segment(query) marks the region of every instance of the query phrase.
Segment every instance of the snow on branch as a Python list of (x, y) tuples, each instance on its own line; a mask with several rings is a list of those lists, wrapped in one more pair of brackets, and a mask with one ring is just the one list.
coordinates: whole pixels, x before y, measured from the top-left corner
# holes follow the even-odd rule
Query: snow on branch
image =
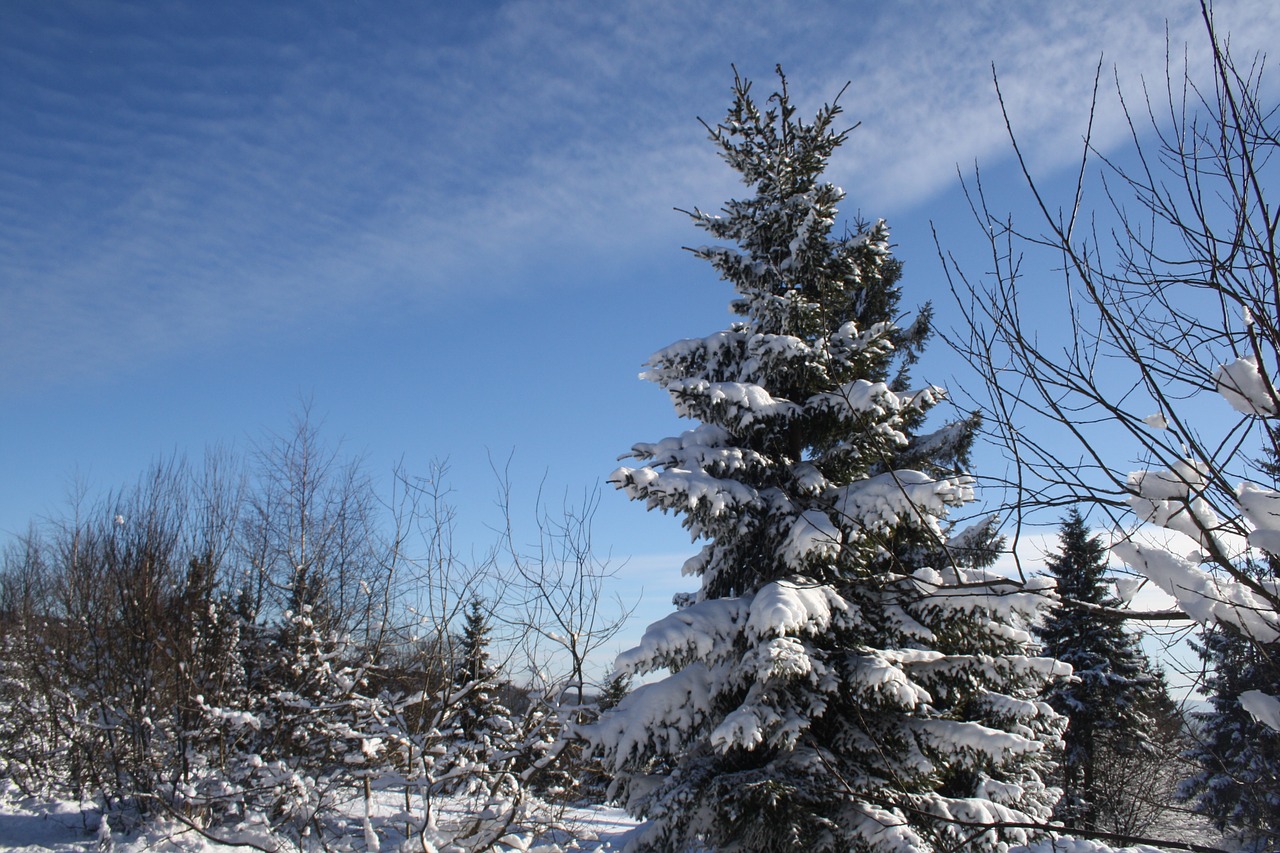
[(1233, 626), (1258, 643), (1271, 643), (1280, 640), (1280, 621), (1273, 604), (1248, 586), (1234, 579), (1213, 574), (1161, 547), (1146, 545), (1131, 540), (1112, 545), (1112, 551), (1130, 566), (1144, 575), (1177, 601), (1180, 608), (1199, 623), (1208, 626), (1219, 623)]
[(1247, 415), (1274, 418), (1280, 415), (1277, 405), (1277, 391), (1259, 369), (1257, 359), (1251, 356), (1220, 366), (1215, 372), (1213, 377), (1216, 389), (1236, 411)]

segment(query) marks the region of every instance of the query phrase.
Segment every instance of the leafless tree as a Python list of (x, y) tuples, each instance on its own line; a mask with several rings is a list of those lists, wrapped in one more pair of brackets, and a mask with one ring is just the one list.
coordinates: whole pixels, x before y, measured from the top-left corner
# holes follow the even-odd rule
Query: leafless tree
[(585, 704), (589, 682), (587, 665), (614, 639), (636, 607), (609, 590), (620, 568), (596, 551), (591, 527), (599, 499), (598, 489), (587, 490), (582, 503), (576, 506), (566, 500), (555, 513), (546, 506), (542, 488), (538, 488), (532, 535), (522, 542), (512, 507), (512, 486), (506, 470), (496, 471), (498, 479), (498, 502), (505, 523), (500, 533), (504, 564), (501, 570), (519, 602), (510, 615), (503, 615), (522, 636), (529, 669), (539, 689), (554, 702), (569, 701), (578, 706)]
[[(1170, 48), (1162, 81), (1135, 94), (1116, 78), (1115, 90), (1130, 135), (1124, 151), (1105, 152), (1093, 143), (1103, 68), (1099, 65), (1073, 188), (1059, 205), (1032, 170), (1007, 108), (1005, 121), (1023, 184), (1030, 192), (1033, 225), (997, 211), (978, 172), (966, 182), (967, 196), (983, 234), (987, 271), (975, 276), (969, 262), (941, 249), (942, 260), (966, 326), (953, 340), (983, 381), (976, 397), (989, 436), (1008, 462), (1003, 505), (1010, 519), (1014, 548), (1030, 526), (1075, 506), (1106, 519), (1123, 536), (1150, 522), (1191, 536), (1201, 565), (1254, 596), (1254, 613), (1272, 620), (1280, 607), (1280, 588), (1248, 553), (1249, 544), (1269, 551), (1274, 545), (1249, 538), (1254, 526), (1242, 515), (1238, 483), (1274, 483), (1280, 404), (1274, 383), (1280, 369), (1280, 216), (1270, 185), (1277, 177), (1280, 126), (1263, 77), (1264, 58), (1235, 58), (1207, 0), (1201, 5), (1211, 72), (1206, 82), (1195, 79), (1190, 47), (1180, 56)], [(1161, 480), (1161, 500), (1151, 500), (1153, 479)]]
[(296, 415), (290, 432), (271, 435), (254, 453), (254, 482), (242, 536), (251, 574), (246, 585), (254, 593), (254, 611), (278, 613), (310, 608), (326, 630), (367, 639), (377, 629), (378, 617), (370, 609), (370, 601), (384, 601), (381, 541), (375, 526), (376, 494), (361, 458), (344, 459), (336, 446), (326, 445), (307, 404)]
[[(956, 344), (984, 381), (979, 400), (989, 434), (1009, 462), (1007, 507), (1018, 535), (1033, 512), (1079, 505), (1105, 514), (1117, 526), (1143, 521), (1132, 513), (1133, 484), (1127, 474), (1134, 467), (1167, 470), (1185, 486), (1188, 523), (1201, 529), (1201, 547), (1208, 562), (1276, 605), (1277, 595), (1241, 568), (1239, 554), (1225, 549), (1226, 534), (1247, 535), (1235, 504), (1238, 481), (1259, 478), (1263, 448), (1275, 448), (1278, 435), (1267, 429), (1264, 417), (1280, 410), (1280, 400), (1272, 399), (1270, 411), (1232, 411), (1217, 393), (1233, 382), (1219, 368), (1240, 358), (1253, 358), (1269, 388), (1280, 364), (1280, 265), (1275, 248), (1280, 214), (1267, 194), (1278, 165), (1271, 158), (1279, 144), (1274, 108), (1264, 100), (1261, 58), (1242, 64), (1234, 60), (1206, 2), (1202, 10), (1214, 67), (1210, 85), (1200, 86), (1170, 52), (1162, 87), (1153, 92), (1144, 85), (1136, 102), (1117, 81), (1116, 88), (1130, 132), (1130, 151), (1109, 155), (1093, 146), (1092, 127), (1098, 103), (1098, 84), (1073, 188), (1066, 205), (1055, 205), (1032, 173), (1007, 110), (1004, 115), (1019, 168), (1034, 201), (1036, 224), (1029, 228), (994, 210), (978, 173), (967, 184), (968, 197), (984, 235), (989, 273), (975, 277), (955, 255), (943, 252), (944, 265), (966, 325)], [(1052, 330), (1035, 326), (1036, 313), (1061, 319)], [(1091, 210), (1090, 191), (1101, 192), (1102, 204)]]
[[(614, 630), (598, 609), (608, 574), (593, 554), (588, 514), (538, 519), (540, 551), (510, 550), (511, 561), (498, 561), (498, 543), (466, 558), (460, 552), (444, 462), (417, 478), (397, 468), (390, 494), (380, 499), (360, 460), (348, 460), (323, 438), (305, 407), (289, 432), (269, 437), (244, 464), (227, 451), (211, 451), (201, 467), (174, 457), (154, 464), (135, 485), (90, 502), (82, 491), (64, 516), (37, 525), (7, 548), (0, 564), (0, 774), (35, 792), (98, 798), (116, 826), (155, 809), (217, 839), (224, 819), (252, 811), (266, 816), (273, 843), (343, 833), (351, 807), (380, 787), (404, 785), (406, 836), (468, 850), (488, 850), (513, 833), (532, 838), (557, 824), (559, 809), (531, 794), (532, 782), (558, 753), (556, 698), (571, 684), (580, 691), (587, 659)], [(528, 702), (498, 723), (482, 760), (459, 758), (462, 711), (478, 692), (496, 688)], [(485, 684), (464, 677), (463, 611), (482, 599), (508, 635), (495, 638)], [(548, 673), (552, 657), (538, 639), (564, 649), (553, 685), (512, 683), (532, 654)], [(471, 796), (473, 808), (438, 814), (440, 804)], [(503, 547), (513, 546), (515, 523), (507, 517)]]

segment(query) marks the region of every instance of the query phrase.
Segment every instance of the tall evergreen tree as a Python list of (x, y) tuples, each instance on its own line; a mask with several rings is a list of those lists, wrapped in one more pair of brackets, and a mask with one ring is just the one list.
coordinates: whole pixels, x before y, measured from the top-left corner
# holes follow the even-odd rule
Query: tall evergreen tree
[[(1189, 755), (1201, 765), (1200, 772), (1185, 780), (1180, 793), (1221, 830), (1238, 832), (1248, 839), (1273, 848), (1280, 838), (1280, 732), (1254, 719), (1241, 705), (1241, 694), (1254, 689), (1273, 696), (1280, 696), (1280, 643), (1262, 641), (1234, 624), (1222, 623), (1203, 629), (1197, 651), (1207, 667), (1205, 685), (1211, 708), (1198, 714), (1197, 743)], [(1260, 471), (1270, 478), (1273, 489), (1280, 485), (1280, 427), (1267, 423), (1263, 457), (1257, 461)], [(1264, 550), (1260, 558), (1242, 565), (1242, 570), (1262, 583), (1275, 585), (1280, 576), (1280, 555)]]
[(901, 264), (893, 258), (883, 221), (835, 233), (840, 189), (820, 179), (829, 158), (846, 136), (833, 126), (841, 108), (825, 105), (810, 124), (798, 119), (780, 71), (781, 87), (761, 109), (740, 77), (726, 122), (709, 131), (722, 156), (755, 193), (713, 215), (694, 210), (692, 220), (722, 244), (695, 249), (738, 293), (731, 307), (741, 320), (708, 337), (681, 341), (654, 354), (643, 376), (668, 390), (678, 414), (701, 422), (681, 436), (633, 446), (640, 468), (621, 467), (611, 479), (633, 498), (677, 515), (704, 548), (683, 567), (702, 584), (618, 661), (632, 675), (670, 670), (664, 678), (637, 688), (587, 732), (617, 774), (617, 790), (633, 813), (648, 820), (630, 849), (786, 851), (983, 849), (1027, 835), (1006, 825), (1045, 819), (1057, 795), (1043, 785), (1044, 743), (1061, 725), (1058, 717), (1035, 697), (1058, 665), (1034, 655), (1028, 620), (1043, 601), (1036, 591), (1003, 586), (972, 560), (946, 558), (944, 515), (971, 498), (971, 479), (960, 473), (974, 423), (951, 424), (925, 437), (915, 433), (941, 389), (908, 390), (908, 369), (929, 333), (927, 309), (907, 328), (897, 326)]
[(454, 674), (454, 688), (460, 695), (457, 717), (457, 727), (464, 743), (468, 744), (475, 758), (487, 758), (497, 745), (492, 741), (499, 729), (506, 730), (509, 726), (510, 711), (501, 703), (498, 694), (497, 671), (492, 667), (489, 649), (491, 629), (488, 612), (479, 598), (472, 600), (466, 612), (460, 651), (460, 660)]
[(1280, 695), (1280, 644), (1259, 644), (1232, 625), (1222, 624), (1203, 630), (1197, 650), (1208, 667), (1204, 684), (1209, 697), (1209, 709), (1197, 714), (1196, 744), (1189, 755), (1200, 764), (1200, 770), (1184, 782), (1180, 793), (1221, 830), (1235, 832), (1259, 845), (1257, 849), (1272, 849), (1280, 839), (1280, 733), (1258, 721), (1241, 706), (1240, 695), (1248, 690), (1259, 690), (1270, 695)]
[[(1241, 706), (1241, 694), (1255, 689), (1269, 695), (1280, 695), (1280, 643), (1264, 643), (1232, 624), (1219, 624), (1202, 630), (1196, 649), (1206, 667), (1205, 688), (1210, 698), (1209, 709), (1196, 715), (1198, 721), (1196, 745), (1189, 754), (1200, 766), (1200, 771), (1184, 781), (1180, 794), (1222, 831), (1233, 831), (1261, 845), (1275, 846), (1280, 839), (1280, 733), (1258, 721)], [(1280, 427), (1267, 425), (1264, 457), (1258, 460), (1259, 470), (1270, 478), (1273, 489), (1280, 479)], [(1280, 556), (1264, 551), (1261, 558), (1242, 566), (1248, 574), (1263, 583), (1275, 584), (1280, 575)]]
[(1144, 694), (1159, 689), (1135, 636), (1126, 632), (1118, 598), (1112, 592), (1107, 577), (1107, 549), (1099, 536), (1092, 536), (1078, 510), (1072, 508), (1059, 528), (1059, 552), (1048, 557), (1046, 567), (1056, 580), (1061, 599), (1035, 631), (1044, 643), (1044, 654), (1072, 665), (1074, 678), (1056, 682), (1044, 693), (1049, 704), (1070, 720), (1064, 738), (1062, 769), (1064, 795), (1057, 814), (1070, 825), (1086, 829), (1098, 829), (1098, 810), (1104, 798), (1118, 796), (1121, 792), (1102, 790), (1095, 770), (1104, 753), (1143, 749), (1152, 722), (1142, 711)]

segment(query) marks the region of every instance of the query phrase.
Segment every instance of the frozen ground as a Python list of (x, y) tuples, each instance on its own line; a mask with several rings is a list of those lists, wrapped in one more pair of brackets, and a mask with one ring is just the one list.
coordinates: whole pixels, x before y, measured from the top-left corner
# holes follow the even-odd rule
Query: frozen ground
[[(12, 790), (0, 791), (0, 851), (95, 851), (110, 849), (117, 853), (142, 853), (146, 851), (170, 851), (174, 853), (242, 853), (249, 848), (216, 843), (174, 823), (152, 825), (138, 832), (112, 832), (110, 841), (99, 837), (99, 813), (94, 805), (23, 798)], [(619, 809), (602, 807), (569, 811), (563, 818), (577, 840), (572, 842), (553, 839), (529, 849), (529, 853), (607, 853), (620, 850), (635, 822)], [(1170, 812), (1166, 827), (1153, 835), (1173, 841), (1217, 847), (1227, 846), (1221, 836), (1195, 818)], [(1111, 848), (1094, 843), (1060, 842), (1055, 846), (1037, 845), (1036, 853), (1107, 853)], [(349, 850), (365, 850), (363, 841), (353, 827)], [(402, 838), (387, 839), (384, 834), (383, 851), (396, 850)], [(1137, 848), (1134, 853), (1146, 853), (1154, 848)]]
[[(99, 851), (109, 849), (116, 853), (142, 853), (149, 850), (176, 853), (242, 853), (254, 847), (217, 843), (175, 822), (158, 822), (135, 832), (112, 831), (109, 839), (100, 834), (100, 815), (95, 805), (25, 798), (0, 784), (0, 851)], [(598, 807), (591, 809), (573, 809), (561, 816), (561, 821), (571, 832), (574, 840), (552, 838), (528, 848), (528, 853), (608, 853), (621, 850), (625, 837), (637, 824), (617, 808)], [(340, 842), (328, 849), (367, 850), (355, 821), (346, 846)], [(388, 838), (387, 826), (383, 826), (382, 851), (394, 851), (400, 847), (404, 835)], [(291, 850), (291, 845), (282, 845), (281, 852)], [(421, 850), (415, 843), (410, 849)]]

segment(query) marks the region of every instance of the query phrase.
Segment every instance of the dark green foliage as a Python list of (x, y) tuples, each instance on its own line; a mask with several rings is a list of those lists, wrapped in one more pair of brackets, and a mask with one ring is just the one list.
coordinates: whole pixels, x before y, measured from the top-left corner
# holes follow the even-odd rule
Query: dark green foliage
[[(1240, 705), (1240, 693), (1256, 689), (1270, 695), (1280, 695), (1280, 644), (1263, 644), (1242, 635), (1234, 625), (1220, 624), (1201, 633), (1197, 650), (1206, 665), (1205, 691), (1209, 696), (1210, 710), (1196, 714), (1195, 744), (1188, 755), (1200, 765), (1200, 771), (1185, 781), (1180, 796), (1191, 802), (1197, 811), (1210, 817), (1220, 830), (1238, 832), (1270, 849), (1280, 842), (1280, 733), (1253, 719)], [(1274, 578), (1272, 566), (1261, 571)]]
[[(1196, 715), (1195, 745), (1188, 754), (1202, 769), (1184, 782), (1179, 794), (1224, 831), (1233, 831), (1270, 849), (1280, 843), (1280, 733), (1255, 720), (1240, 705), (1240, 694), (1254, 689), (1273, 696), (1280, 695), (1280, 643), (1262, 643), (1230, 624), (1220, 623), (1202, 632), (1196, 649), (1206, 667), (1204, 690), (1210, 698), (1210, 710)], [(1261, 472), (1271, 477), (1273, 489), (1280, 478), (1280, 427), (1267, 424), (1263, 458), (1256, 461)], [(1280, 555), (1264, 552), (1263, 558), (1241, 565), (1241, 573), (1264, 583), (1275, 583), (1280, 576)]]
[(480, 743), (494, 717), (506, 717), (510, 713), (500, 702), (497, 696), (496, 670), (490, 665), (489, 640), (491, 632), (488, 613), (482, 600), (474, 598), (468, 606), (459, 650), (459, 659), (454, 671), (454, 688), (460, 696), (457, 724), (464, 741)]
[(605, 683), (596, 704), (597, 709), (601, 712), (609, 710), (617, 706), (621, 701), (632, 690), (632, 678), (628, 673), (620, 672), (612, 675)]
[(1120, 792), (1100, 787), (1097, 766), (1105, 753), (1121, 753), (1146, 749), (1151, 720), (1143, 710), (1144, 697), (1162, 684), (1150, 675), (1150, 666), (1139, 647), (1137, 637), (1128, 633), (1107, 577), (1107, 549), (1098, 536), (1091, 536), (1079, 511), (1072, 509), (1060, 526), (1058, 553), (1047, 558), (1047, 568), (1057, 581), (1060, 601), (1037, 630), (1046, 654), (1073, 666), (1073, 678), (1057, 682), (1045, 693), (1047, 701), (1070, 721), (1065, 735), (1062, 768), (1064, 796), (1057, 815), (1070, 826), (1098, 829), (1097, 811), (1104, 799), (1119, 796)]
[[(732, 309), (741, 319), (719, 333), (674, 343), (651, 357), (644, 377), (667, 390), (678, 414), (698, 423), (682, 435), (632, 447), (640, 467), (620, 467), (610, 480), (649, 507), (675, 513), (703, 548), (683, 568), (702, 585), (619, 660), (620, 669), (638, 675), (668, 670), (664, 679), (639, 686), (587, 732), (613, 772), (626, 807), (648, 821), (635, 850), (804, 851), (982, 849), (1030, 837), (1023, 826), (1049, 814), (1042, 739), (1052, 740), (1059, 719), (1034, 700), (1055, 664), (1034, 656), (1026, 626), (1044, 600), (984, 571), (997, 537), (985, 524), (950, 554), (945, 515), (971, 498), (971, 479), (960, 473), (977, 422), (972, 417), (922, 435), (923, 419), (944, 393), (935, 387), (908, 390), (909, 370), (928, 337), (928, 308), (904, 329), (899, 325), (901, 264), (894, 258), (883, 221), (835, 227), (842, 191), (822, 178), (828, 159), (844, 140), (838, 105), (823, 106), (811, 123), (799, 120), (781, 74), (779, 90), (759, 106), (742, 78), (735, 79), (733, 105), (710, 137), (754, 195), (727, 203), (719, 216), (694, 210), (693, 223), (723, 243), (693, 249), (736, 291)], [(993, 824), (979, 833), (947, 818), (953, 813)]]
[(512, 750), (515, 732), (510, 711), (499, 699), (498, 671), (491, 665), (489, 648), (491, 629), (489, 613), (481, 599), (473, 598), (467, 607), (462, 633), (456, 646), (451, 689), (453, 706), (451, 716), (454, 733), (441, 776), (447, 780), (446, 789), (470, 794), (484, 784), (487, 767), (501, 764)]

